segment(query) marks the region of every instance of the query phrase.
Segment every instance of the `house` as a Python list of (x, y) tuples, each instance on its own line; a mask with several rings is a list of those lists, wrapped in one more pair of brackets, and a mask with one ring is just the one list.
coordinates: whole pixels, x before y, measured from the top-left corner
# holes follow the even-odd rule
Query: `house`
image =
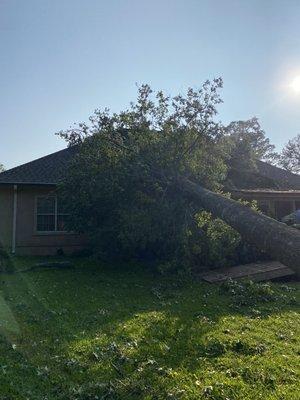
[[(66, 223), (68, 216), (68, 212), (61, 203), (56, 193), (57, 185), (62, 181), (68, 164), (76, 154), (77, 148), (71, 147), (0, 173), (0, 242), (13, 253), (24, 255), (54, 255), (61, 250), (68, 255), (83, 248), (86, 242), (84, 236), (66, 230)], [(230, 190), (235, 199), (257, 200), (261, 209), (266, 213), (278, 219), (296, 209), (300, 208), (300, 176), (291, 173), (258, 160), (256, 172), (231, 172), (230, 180), (232, 184)]]
[(61, 250), (68, 255), (80, 249), (86, 244), (83, 236), (66, 230), (65, 224), (68, 217), (68, 212), (60, 202), (55, 192), (58, 185), (64, 176), (65, 171), (69, 162), (74, 156), (76, 148), (68, 148), (0, 173), (0, 243), (14, 253), (22, 255), (54, 255)]
[(244, 171), (240, 176), (233, 177), (237, 187), (231, 189), (232, 196), (236, 199), (252, 200), (256, 200), (261, 211), (273, 218), (280, 220), (285, 216), (300, 208), (300, 175), (295, 174), (262, 161), (257, 161), (257, 171), (249, 173), (249, 177)]

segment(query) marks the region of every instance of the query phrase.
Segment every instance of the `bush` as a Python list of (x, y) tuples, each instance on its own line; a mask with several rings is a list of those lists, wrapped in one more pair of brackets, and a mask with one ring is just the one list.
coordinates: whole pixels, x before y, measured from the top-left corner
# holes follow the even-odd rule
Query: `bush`
[(14, 266), (12, 261), (9, 255), (4, 249), (0, 247), (0, 272), (3, 272), (10, 273), (14, 272)]
[(196, 214), (196, 221), (198, 234), (194, 234), (191, 238), (193, 242), (190, 249), (191, 254), (201, 265), (216, 268), (234, 264), (236, 261), (236, 250), (241, 241), (240, 235), (233, 229), (220, 219), (213, 219), (211, 214), (205, 211)]

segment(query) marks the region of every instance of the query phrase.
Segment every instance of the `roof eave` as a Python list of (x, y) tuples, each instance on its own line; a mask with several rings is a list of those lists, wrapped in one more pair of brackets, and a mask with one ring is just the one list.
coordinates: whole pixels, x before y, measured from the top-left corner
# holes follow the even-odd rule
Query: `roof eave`
[(56, 186), (60, 183), (54, 183), (36, 182), (25, 182), (19, 181), (21, 182), (12, 181), (10, 182), (0, 182), (0, 185), (20, 185), (41, 186)]

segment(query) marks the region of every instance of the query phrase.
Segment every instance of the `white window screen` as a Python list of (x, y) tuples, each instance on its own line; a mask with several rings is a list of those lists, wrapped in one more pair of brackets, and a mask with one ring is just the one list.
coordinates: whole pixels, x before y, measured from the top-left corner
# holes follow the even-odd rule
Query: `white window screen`
[(67, 231), (67, 223), (68, 215), (65, 211), (63, 205), (56, 196), (41, 196), (37, 198), (36, 217), (36, 230), (39, 232), (63, 232)]

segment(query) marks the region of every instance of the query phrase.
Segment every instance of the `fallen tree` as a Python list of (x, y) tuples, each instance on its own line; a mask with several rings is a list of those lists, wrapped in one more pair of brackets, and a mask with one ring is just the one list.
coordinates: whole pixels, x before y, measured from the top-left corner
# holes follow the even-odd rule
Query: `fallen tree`
[(292, 269), (300, 276), (300, 233), (299, 231), (273, 219), (265, 215), (261, 214), (238, 202), (221, 195), (208, 190), (194, 183), (187, 179), (179, 178), (178, 183), (178, 188), (193, 197), (194, 201), (198, 202), (200, 206), (210, 212), (216, 217), (220, 218), (237, 230), (246, 241), (255, 245), (274, 259), (278, 260)]
[[(218, 267), (244, 263), (251, 255), (259, 257), (254, 250), (241, 241), (241, 237), (293, 269), (299, 274), (300, 264), (300, 233), (216, 193), (223, 187), (232, 187), (230, 171), (255, 172), (255, 159), (268, 159), (272, 154), (273, 148), (256, 119), (233, 123), (227, 128), (215, 120), (218, 104), (222, 101), (218, 92), (222, 85), (222, 79), (216, 79), (211, 82), (205, 82), (199, 90), (189, 89), (185, 95), (170, 97), (159, 91), (154, 96), (149, 85), (143, 85), (139, 88), (137, 100), (129, 109), (117, 114), (104, 110), (96, 110), (87, 123), (80, 123), (76, 127), (59, 133), (71, 146), (78, 145), (78, 154), (72, 162), (60, 187), (60, 197), (70, 216), (68, 226), (70, 230), (86, 233), (94, 250), (102, 259), (137, 259), (155, 260), (156, 265), (163, 271), (182, 268)], [(186, 194), (193, 195), (193, 202)], [(177, 176), (189, 178), (178, 180)]]

